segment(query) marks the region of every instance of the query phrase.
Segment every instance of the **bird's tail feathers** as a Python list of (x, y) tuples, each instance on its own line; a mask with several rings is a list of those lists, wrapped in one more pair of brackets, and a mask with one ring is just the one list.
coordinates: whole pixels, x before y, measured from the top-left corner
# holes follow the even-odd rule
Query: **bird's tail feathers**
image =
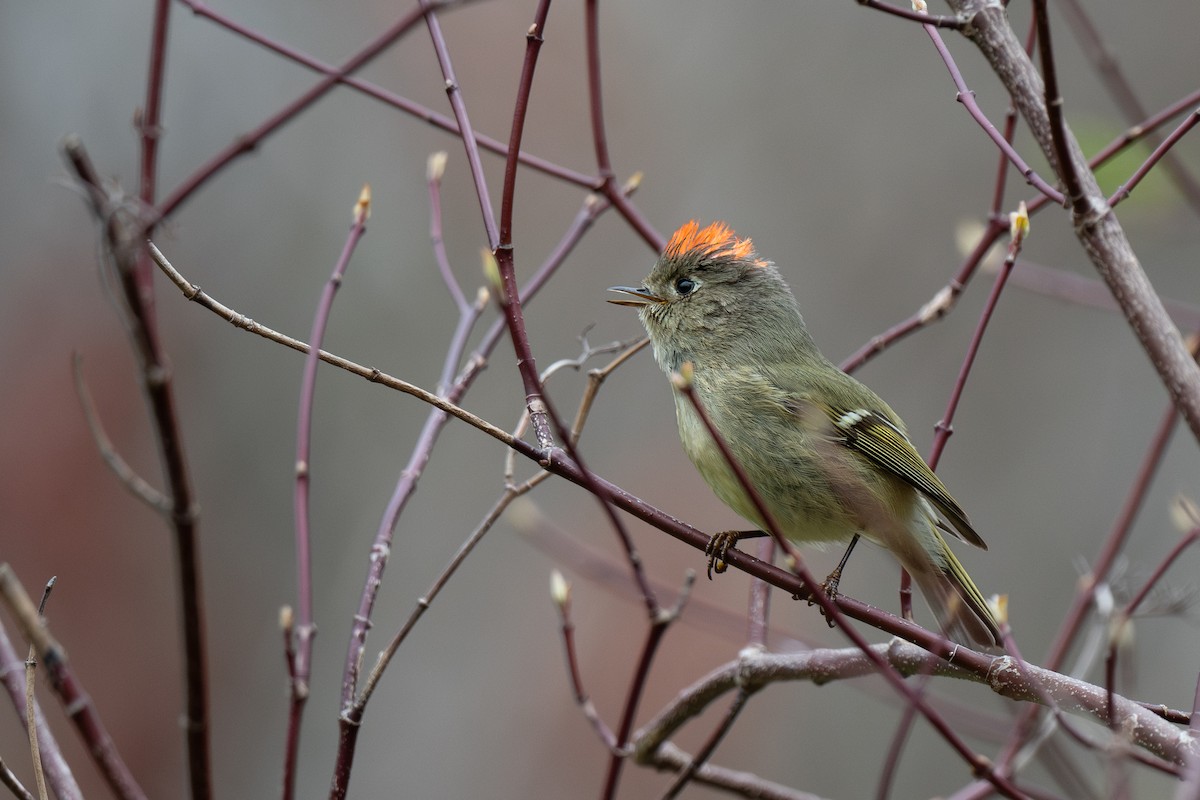
[(961, 563), (938, 533), (942, 559), (932, 570), (912, 574), (944, 632), (950, 639), (964, 643), (971, 642), (985, 646), (994, 646), (1000, 643), (999, 625), (990, 606)]

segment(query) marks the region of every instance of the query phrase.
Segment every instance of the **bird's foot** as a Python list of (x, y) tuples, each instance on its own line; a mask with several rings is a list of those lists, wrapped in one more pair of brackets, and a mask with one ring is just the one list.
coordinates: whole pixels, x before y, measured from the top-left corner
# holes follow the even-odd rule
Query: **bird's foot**
[(707, 563), (707, 571), (708, 577), (711, 581), (714, 572), (719, 574), (725, 572), (728, 566), (725, 560), (726, 554), (730, 548), (735, 548), (737, 542), (741, 535), (740, 531), (729, 530), (717, 533), (711, 537), (706, 548), (705, 553), (708, 558)]

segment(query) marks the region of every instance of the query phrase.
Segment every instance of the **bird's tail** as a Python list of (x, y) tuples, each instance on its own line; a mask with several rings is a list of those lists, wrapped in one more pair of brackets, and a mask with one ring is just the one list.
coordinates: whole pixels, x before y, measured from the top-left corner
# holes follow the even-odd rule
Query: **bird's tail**
[(952, 640), (965, 643), (969, 641), (984, 646), (994, 646), (1000, 643), (999, 625), (989, 604), (940, 534), (934, 531), (940, 550), (934, 558), (933, 569), (911, 572), (944, 632)]

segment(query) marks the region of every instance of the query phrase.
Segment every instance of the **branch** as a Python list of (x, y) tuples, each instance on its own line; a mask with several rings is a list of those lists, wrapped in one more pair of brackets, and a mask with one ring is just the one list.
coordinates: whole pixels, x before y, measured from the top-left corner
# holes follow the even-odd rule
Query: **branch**
[[(1057, 8), (1068, 18), (1084, 52), (1101, 78), (1104, 85), (1124, 115), (1128, 125), (1147, 117), (1146, 110), (1120, 68), (1116, 55), (1106, 47), (1083, 5), (1077, 0), (1064, 0)], [(1172, 155), (1165, 158), (1163, 164), (1169, 175), (1194, 211), (1200, 212), (1200, 186), (1183, 163)], [(1145, 137), (1151, 147), (1156, 148), (1161, 144), (1153, 133), (1148, 132)]]
[(121, 456), (105, 431), (83, 376), (82, 355), (76, 352), (73, 361), (73, 374), (76, 391), (88, 427), (98, 451), (106, 464), (122, 484), (137, 498), (154, 510), (164, 515), (169, 515), (171, 507), (169, 500), (160, 492), (135, 472)]
[[(449, 53), (432, 0), (419, 0), (419, 8), (423, 13), (444, 81), (445, 90), (460, 132), (460, 138), (465, 148), (469, 167), (475, 186), (489, 248), (494, 250), (499, 242), (499, 235), (492, 207), (474, 130), (470, 122), (465, 102), (450, 59)], [(516, 153), (510, 150), (511, 158), (515, 158)]]
[(997, 275), (970, 341), (944, 413), (936, 426), (936, 433), (928, 463), (931, 468), (936, 468), (943, 450), (953, 430), (953, 420), (985, 332), (1002, 294), (1029, 229), (1029, 220), (1026, 208), (1023, 202), (1018, 211), (1013, 213), (1010, 229), (1010, 243), (1007, 255)]
[(104, 726), (90, 697), (72, 671), (65, 650), (51, 635), (46, 624), (38, 615), (37, 608), (7, 563), (0, 563), (0, 597), (17, 623), (25, 640), (32, 645), (45, 668), (50, 684), (75, 727), (102, 776), (114, 794), (122, 800), (145, 800), (146, 796), (118, 752), (115, 744)]
[[(198, 16), (205, 18), (248, 40), (303, 66), (333, 79), (337, 82), (453, 135), (461, 137), (461, 132), (455, 120), (407, 98), (384, 89), (373, 83), (347, 74), (343, 69), (329, 65), (298, 50), (257, 32), (217, 11), (199, 0), (179, 0)], [(597, 190), (601, 183), (596, 177), (573, 170), (529, 153), (521, 152), (518, 157), (522, 164), (545, 174), (586, 189)], [(474, 135), (478, 146), (503, 157), (508, 153), (505, 143), (476, 131)], [(432, 7), (463, 5), (462, 0), (445, 0), (431, 4)]]
[[(47, 800), (46, 782), (36, 727), (27, 727), (27, 736), (30, 748), (31, 759), (40, 800)], [(25, 690), (25, 719), (32, 719), (35, 715), (35, 672), (37, 665), (37, 653), (31, 644), (25, 666), (26, 685)], [(45, 606), (53, 587), (57, 580), (57, 576), (52, 576), (45, 586), (42, 597), (37, 609), (38, 619), (44, 623)]]
[(858, 4), (888, 14), (936, 28), (960, 30), (964, 27), (963, 22), (956, 17), (931, 15), (924, 10), (925, 6), (924, 1), (920, 0), (921, 11), (908, 9), (886, 3), (881, 0), (857, 0)]
[[(1038, 143), (1064, 181), (1071, 204), (1075, 232), (1089, 258), (1105, 280), (1168, 391), (1195, 437), (1200, 440), (1200, 370), (1188, 355), (1182, 341), (1136, 257), (1122, 227), (1106, 201), (1073, 135), (1061, 119), (1061, 102), (1051, 84), (1044, 84), (1012, 31), (1003, 7), (984, 0), (949, 0), (952, 8), (970, 21), (964, 32), (979, 48), (1009, 92)], [(1053, 63), (1048, 42), (1041, 41), (1049, 34), (1039, 26), (1039, 42), (1043, 49), (1043, 62), (1049, 66)]]
[(34, 796), (27, 790), (17, 777), (0, 758), (0, 783), (18, 800), (35, 800)]
[(1167, 155), (1169, 151), (1200, 119), (1200, 108), (1190, 113), (1181, 124), (1158, 145), (1147, 159), (1133, 174), (1128, 180), (1119, 187), (1109, 199), (1109, 204), (1114, 206), (1128, 197), (1136, 186), (1154, 166)]
[[(756, 691), (778, 681), (806, 680), (820, 686), (831, 681), (869, 676), (877, 672), (876, 660), (884, 660), (895, 673), (906, 676), (922, 674), (960, 679), (985, 684), (1000, 696), (1013, 700), (1043, 703), (1043, 693), (1063, 710), (1106, 726), (1109, 712), (1105, 688), (1026, 663), (1019, 667), (1015, 658), (1007, 655), (994, 658), (985, 674), (953, 665), (914, 645), (895, 639), (888, 643), (871, 645), (867, 653), (858, 648), (822, 649), (796, 654), (772, 654), (746, 648), (737, 659), (718, 668), (683, 690), (665, 709), (635, 733), (633, 754), (638, 763), (646, 763), (663, 743), (689, 721), (704, 713), (717, 698), (729, 692)], [(1188, 732), (1162, 719), (1130, 700), (1116, 695), (1113, 708), (1123, 733), (1135, 744), (1160, 757), (1177, 764), (1185, 764), (1189, 758), (1200, 756), (1200, 744), (1189, 736)]]
[(285, 629), (289, 635), (289, 646), (285, 651), (289, 660), (290, 698), (285, 750), (282, 797), (286, 800), (294, 798), (301, 720), (309, 696), (313, 642), (316, 632), (313, 610), (310, 538), (310, 512), (309, 503), (312, 417), (316, 385), (319, 346), (324, 338), (336, 293), (341, 285), (352, 254), (364, 234), (371, 209), (370, 186), (364, 185), (354, 209), (354, 220), (342, 250), (318, 302), (311, 329), (310, 340), (314, 345), (307, 354), (299, 393), (300, 397), (297, 421), (294, 499), (297, 583), (297, 625), (290, 618)]
[(157, 207), (160, 217), (168, 217), (202, 186), (234, 160), (255, 150), (261, 141), (279, 129), (335, 87), (346, 76), (363, 67), (411, 30), (424, 17), (424, 8), (416, 8), (406, 14), (347, 61), (297, 98), (289, 103), (250, 132), (237, 137), (232, 143), (196, 170)]
[(25, 705), (23, 681), (21, 675), (23, 664), (4, 628), (0, 624), (0, 679), (26, 730), (32, 725), (37, 731), (43, 767), (49, 784), (58, 800), (82, 800), (83, 795), (72, 773), (63, 756), (61, 748), (46, 721), (39, 705), (35, 699), (32, 722), (24, 712)]
[(969, 114), (992, 140), (1005, 156), (1020, 172), (1026, 181), (1054, 202), (1060, 204), (1066, 202), (1063, 194), (1050, 185), (1033, 170), (1015, 150), (1007, 137), (1003, 135), (981, 110), (976, 102), (974, 92), (969, 89), (945, 43), (936, 29), (931, 25), (926, 27), (926, 31), (947, 68), (958, 91), (955, 99), (967, 109)]
[(64, 154), (87, 195), (93, 214), (102, 227), (102, 252), (116, 273), (124, 303), (124, 317), (129, 330), (143, 388), (149, 404), (154, 436), (170, 502), (169, 524), (172, 532), (182, 613), (183, 654), (186, 701), (184, 732), (187, 748), (190, 792), (193, 800), (207, 800), (211, 795), (211, 765), (205, 621), (199, 547), (198, 506), (194, 493), (177, 410), (171, 369), (157, 326), (151, 270), (142, 268), (144, 235), (149, 224), (143, 217), (143, 209), (131, 203), (118, 191), (105, 186), (78, 137), (70, 136), (63, 143)]

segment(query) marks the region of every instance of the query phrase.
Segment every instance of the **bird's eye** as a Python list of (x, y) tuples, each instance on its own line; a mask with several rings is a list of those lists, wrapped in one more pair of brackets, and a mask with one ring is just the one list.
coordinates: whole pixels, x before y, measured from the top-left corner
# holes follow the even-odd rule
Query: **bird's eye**
[(680, 296), (687, 296), (695, 289), (696, 285), (694, 281), (688, 278), (681, 278), (675, 282), (675, 288)]

